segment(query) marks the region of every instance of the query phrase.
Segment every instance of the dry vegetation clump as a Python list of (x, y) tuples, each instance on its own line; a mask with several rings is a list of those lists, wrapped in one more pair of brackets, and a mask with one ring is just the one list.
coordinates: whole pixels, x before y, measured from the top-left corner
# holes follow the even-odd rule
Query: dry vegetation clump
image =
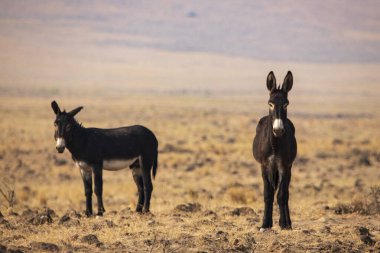
[(379, 215), (380, 213), (380, 186), (375, 186), (370, 188), (368, 195), (363, 197), (359, 199), (356, 199), (349, 203), (348, 204), (338, 203), (334, 209), (336, 214), (346, 214), (357, 213), (363, 215)]

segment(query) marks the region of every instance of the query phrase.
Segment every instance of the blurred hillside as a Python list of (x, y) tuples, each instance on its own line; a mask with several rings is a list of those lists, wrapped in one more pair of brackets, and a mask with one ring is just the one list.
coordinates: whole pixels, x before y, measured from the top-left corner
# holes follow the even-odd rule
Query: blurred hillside
[(0, 91), (4, 94), (33, 94), (40, 95), (75, 94), (76, 89), (85, 94), (102, 94), (106, 91), (116, 93), (129, 91), (152, 92), (164, 91), (201, 90), (246, 92), (256, 90), (263, 91), (266, 75), (271, 70), (275, 71), (279, 82), (290, 68), (294, 73), (299, 91), (341, 95), (359, 87), (360, 94), (368, 95), (373, 94), (373, 88), (380, 83), (378, 72), (380, 68), (380, 21), (378, 14), (380, 3), (376, 1), (331, 1), (327, 3), (304, 1), (264, 1), (260, 2), (240, 1), (154, 1), (42, 1), (2, 1), (0, 11)]

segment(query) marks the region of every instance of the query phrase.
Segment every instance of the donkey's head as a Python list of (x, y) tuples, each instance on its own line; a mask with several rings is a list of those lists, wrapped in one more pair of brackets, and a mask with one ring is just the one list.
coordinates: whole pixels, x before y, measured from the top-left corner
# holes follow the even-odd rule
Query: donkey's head
[(59, 153), (63, 153), (66, 146), (66, 141), (71, 141), (72, 135), (72, 129), (76, 122), (74, 118), (74, 117), (79, 111), (83, 109), (83, 107), (79, 107), (69, 112), (64, 111), (62, 112), (59, 107), (56, 101), (52, 101), (51, 106), (56, 116), (56, 118), (54, 122), (55, 130), (54, 137), (56, 141), (56, 148)]
[(289, 103), (287, 96), (292, 87), (293, 83), (293, 78), (292, 74), (289, 70), (281, 86), (276, 86), (276, 79), (272, 71), (268, 74), (267, 81), (267, 87), (270, 92), (270, 97), (268, 102), (269, 106), (269, 114), (271, 118), (272, 122), (272, 130), (275, 137), (281, 137), (285, 132), (284, 123), (287, 117), (287, 107)]

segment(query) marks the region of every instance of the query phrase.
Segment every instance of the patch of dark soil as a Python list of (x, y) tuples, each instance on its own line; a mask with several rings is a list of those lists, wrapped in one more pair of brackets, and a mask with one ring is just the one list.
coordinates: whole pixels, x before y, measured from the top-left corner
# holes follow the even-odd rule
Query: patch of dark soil
[(6, 252), (9, 253), (20, 253), (29, 252), (30, 250), (29, 248), (23, 247), (19, 247), (12, 246), (8, 247)]
[(0, 244), (0, 253), (6, 253), (7, 249), (8, 248), (4, 245)]
[(318, 252), (330, 252), (334, 253), (353, 252), (362, 252), (359, 250), (354, 248), (354, 244), (353, 242), (347, 243), (345, 243), (339, 240), (336, 240), (332, 242), (325, 242), (318, 245), (317, 248)]
[(231, 215), (236, 216), (246, 216), (251, 215), (249, 216), (256, 215), (257, 215), (255, 211), (252, 208), (248, 207), (242, 207), (238, 208), (235, 208), (232, 212), (231, 210)]
[(195, 202), (196, 203), (190, 203), (177, 205), (175, 208), (175, 211), (188, 212), (197, 212), (201, 210), (201, 206), (200, 204)]
[(248, 233), (239, 238), (236, 238), (233, 243), (233, 249), (238, 251), (241, 252), (254, 252), (256, 242), (254, 238), (252, 233)]
[(160, 151), (160, 153), (183, 153), (181, 154), (186, 153), (193, 153), (193, 151), (191, 150), (179, 147), (172, 144), (166, 144)]
[(58, 246), (56, 244), (43, 242), (33, 242), (29, 245), (34, 249), (40, 251), (57, 252), (60, 250)]
[(343, 140), (339, 139), (340, 138), (335, 138), (334, 140), (333, 138), (332, 144), (335, 145), (339, 145), (343, 144)]
[(7, 229), (13, 229), (13, 227), (9, 222), (9, 221), (2, 217), (0, 217), (0, 227), (3, 227)]
[(67, 160), (60, 158), (59, 158), (55, 156), (53, 156), (53, 161), (55, 166), (62, 166), (67, 164), (68, 163)]

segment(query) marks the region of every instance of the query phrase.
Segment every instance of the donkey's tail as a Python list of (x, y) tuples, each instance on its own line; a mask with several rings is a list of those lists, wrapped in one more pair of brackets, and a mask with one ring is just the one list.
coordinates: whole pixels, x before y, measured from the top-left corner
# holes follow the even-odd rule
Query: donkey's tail
[(152, 169), (153, 174), (153, 178), (154, 180), (156, 175), (158, 163), (158, 151), (156, 150), (154, 155), (153, 162), (153, 171)]

